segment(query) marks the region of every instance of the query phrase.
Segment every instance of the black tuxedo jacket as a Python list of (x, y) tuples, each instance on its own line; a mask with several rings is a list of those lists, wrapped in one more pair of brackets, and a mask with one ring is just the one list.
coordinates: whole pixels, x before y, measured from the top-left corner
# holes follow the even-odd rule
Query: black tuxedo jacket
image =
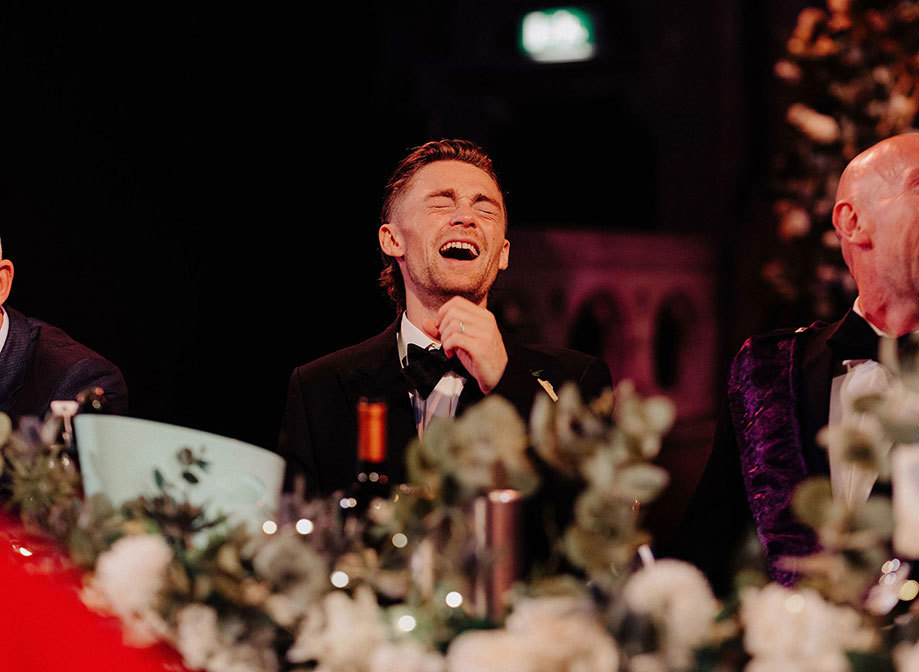
[[(716, 589), (722, 592), (729, 589), (729, 580), (733, 572), (732, 562), (752, 521), (751, 509), (742, 472), (737, 436), (741, 429), (734, 426), (725, 400), (717, 426), (710, 457), (681, 525), (672, 539), (660, 541), (658, 554), (679, 557), (694, 563), (706, 573)], [(807, 475), (829, 474), (829, 466), (826, 450), (816, 443), (816, 433), (828, 423), (830, 395), (833, 377), (844, 372), (842, 360), (853, 358), (845, 352), (846, 342), (877, 342), (877, 336), (865, 320), (850, 310), (842, 320), (832, 324), (817, 323), (796, 336), (801, 339), (797, 345), (794, 369), (799, 442)]]
[[(286, 411), (279, 442), (279, 453), (287, 460), (289, 478), (298, 473), (306, 476), (308, 496), (325, 495), (352, 484), (355, 475), (357, 430), (356, 406), (361, 397), (384, 399), (388, 405), (388, 460), (392, 478), (398, 482), (404, 479), (404, 450), (416, 431), (408, 384), (401, 373), (396, 336), (400, 323), (398, 319), (382, 333), (362, 343), (328, 355), (294, 370), (290, 380)], [(597, 358), (566, 349), (522, 345), (505, 336), (508, 361), (505, 373), (493, 392), (509, 399), (526, 422), (537, 394), (546, 394), (536, 376), (551, 383), (557, 391), (566, 380), (578, 383), (585, 398), (591, 399), (612, 383), (608, 366)], [(464, 386), (457, 413), (484, 398), (475, 380), (469, 380)]]
[(9, 322), (8, 337), (0, 353), (0, 411), (9, 414), (15, 424), (21, 416), (45, 416), (52, 400), (74, 400), (78, 394), (89, 387), (102, 387), (109, 402), (108, 411), (115, 414), (126, 414), (128, 400), (126, 383), (119, 369), (100, 355), (75, 341), (60, 329), (35, 319), (29, 318), (8, 307), (3, 307)]

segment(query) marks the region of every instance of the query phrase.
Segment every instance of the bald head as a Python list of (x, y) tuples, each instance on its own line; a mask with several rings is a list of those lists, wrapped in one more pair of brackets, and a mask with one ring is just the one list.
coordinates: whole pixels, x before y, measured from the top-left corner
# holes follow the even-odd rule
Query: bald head
[(850, 162), (841, 175), (837, 190), (836, 201), (847, 200), (861, 201), (867, 198), (879, 199), (892, 196), (902, 187), (901, 180), (903, 173), (911, 166), (916, 166), (919, 158), (919, 134), (903, 134), (883, 140), (859, 154)]
[(919, 316), (919, 134), (904, 134), (885, 139), (855, 157), (846, 168), (840, 178), (833, 214), (833, 224), (840, 241), (842, 254), (859, 288), (859, 302), (863, 309), (869, 304), (875, 312), (874, 323), (889, 333), (895, 332), (912, 319), (896, 319), (895, 328), (884, 328), (885, 317), (894, 313)]

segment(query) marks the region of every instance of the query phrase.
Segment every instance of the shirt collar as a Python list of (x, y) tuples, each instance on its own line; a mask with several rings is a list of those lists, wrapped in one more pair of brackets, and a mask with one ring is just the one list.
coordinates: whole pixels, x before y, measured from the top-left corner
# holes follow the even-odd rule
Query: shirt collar
[(891, 337), (884, 332), (869, 320), (861, 309), (858, 296), (856, 296), (853, 306), (853, 311), (863, 319), (879, 337)]
[(441, 345), (408, 319), (406, 312), (402, 314), (398, 343), (400, 363), (406, 360), (407, 344), (414, 344), (425, 349), (429, 348), (433, 345), (438, 347)]
[(2, 314), (2, 325), (0, 325), (0, 352), (7, 341), (10, 328), (10, 315), (0, 306), (0, 314)]

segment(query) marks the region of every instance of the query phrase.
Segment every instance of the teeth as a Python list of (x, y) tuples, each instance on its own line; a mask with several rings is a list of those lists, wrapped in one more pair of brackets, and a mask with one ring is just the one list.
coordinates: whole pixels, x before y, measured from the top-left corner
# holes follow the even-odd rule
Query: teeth
[(440, 252), (443, 253), (450, 249), (461, 249), (469, 251), (473, 258), (478, 256), (479, 253), (477, 248), (473, 244), (464, 242), (452, 241), (445, 244), (440, 248)]

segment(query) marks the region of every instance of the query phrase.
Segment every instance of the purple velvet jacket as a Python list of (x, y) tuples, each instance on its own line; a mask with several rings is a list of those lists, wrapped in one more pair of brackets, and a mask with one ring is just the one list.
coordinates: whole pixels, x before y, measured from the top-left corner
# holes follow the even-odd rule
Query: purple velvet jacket
[(732, 363), (727, 394), (729, 412), (733, 428), (748, 502), (770, 574), (781, 584), (790, 585), (794, 580), (794, 574), (778, 567), (779, 560), (784, 556), (800, 556), (814, 552), (818, 547), (814, 532), (796, 521), (790, 507), (794, 491), (808, 475), (798, 414), (799, 374), (796, 357), (808, 330), (802, 329), (792, 333), (776, 333), (747, 339)]
[(717, 590), (728, 591), (733, 573), (732, 562), (751, 523), (763, 548), (765, 567), (774, 579), (788, 586), (796, 577), (778, 566), (781, 556), (809, 554), (818, 548), (814, 533), (795, 520), (789, 508), (795, 489), (807, 476), (830, 473), (825, 451), (816, 442), (816, 433), (827, 424), (832, 376), (842, 372), (842, 344), (878, 338), (865, 321), (851, 310), (841, 321), (831, 324), (816, 323), (806, 328), (776, 331), (747, 339), (732, 362), (725, 399), (708, 463), (678, 531), (658, 544), (658, 554), (682, 558), (702, 567)]

